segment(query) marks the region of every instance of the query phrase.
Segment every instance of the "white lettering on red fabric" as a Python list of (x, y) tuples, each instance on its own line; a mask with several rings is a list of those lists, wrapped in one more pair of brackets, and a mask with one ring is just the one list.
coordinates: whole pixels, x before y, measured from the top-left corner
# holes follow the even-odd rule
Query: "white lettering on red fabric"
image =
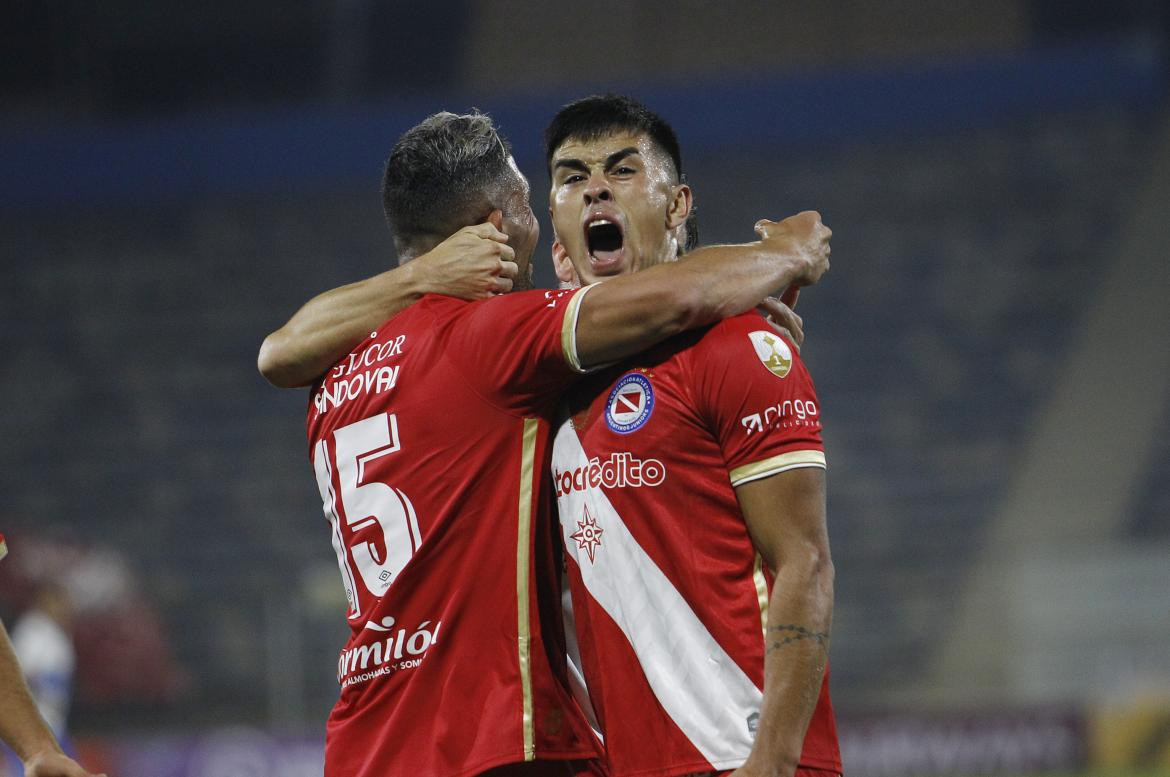
[(745, 429), (747, 436), (769, 429), (780, 428), (791, 428), (801, 426), (819, 426), (819, 422), (816, 418), (820, 412), (813, 400), (789, 399), (768, 407), (762, 411), (750, 414), (742, 418), (740, 422)]
[(335, 366), (327, 379), (313, 396), (313, 404), (318, 415), (323, 415), (334, 408), (369, 393), (380, 394), (396, 387), (401, 365), (386, 365), (382, 363), (402, 355), (407, 335), (399, 335), (383, 343), (375, 343), (361, 350), (355, 351)]
[(550, 308), (555, 309), (559, 301), (578, 290), (574, 289), (564, 289), (562, 290), (546, 290), (544, 293), (545, 299), (551, 300), (544, 306)]
[(340, 652), (337, 667), (337, 678), (343, 688), (362, 683), (377, 677), (390, 674), (398, 670), (416, 668), (421, 665), (429, 649), (438, 644), (442, 621), (424, 621), (412, 630), (401, 628), (393, 630), (394, 619), (389, 617), (382, 620), (382, 625), (367, 622), (366, 629), (388, 634), (387, 639), (346, 649)]
[(612, 453), (603, 463), (598, 456), (590, 459), (588, 465), (567, 471), (554, 469), (554, 481), (558, 498), (574, 491), (580, 491), (601, 486), (609, 488), (639, 487), (646, 486), (652, 487), (660, 485), (666, 479), (666, 470), (664, 464), (656, 459), (638, 459), (628, 452)]

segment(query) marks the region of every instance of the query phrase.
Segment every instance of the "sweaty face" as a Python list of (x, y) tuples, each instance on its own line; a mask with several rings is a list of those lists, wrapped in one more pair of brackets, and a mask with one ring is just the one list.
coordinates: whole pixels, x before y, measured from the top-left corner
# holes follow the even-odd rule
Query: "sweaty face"
[(503, 215), (502, 231), (509, 236), (509, 245), (515, 252), (515, 260), (519, 269), (519, 274), (514, 285), (515, 290), (533, 289), (531, 257), (539, 238), (539, 224), (530, 205), (530, 188), (527, 180), (518, 169), (513, 159), (509, 158), (509, 163), (518, 179), (518, 184), (502, 209)]
[(605, 277), (636, 271), (675, 258), (673, 231), (684, 221), (690, 205), (690, 189), (675, 183), (675, 174), (669, 156), (657, 148), (647, 135), (620, 132), (593, 141), (567, 140), (553, 152), (550, 210), (557, 242), (563, 247), (581, 282), (590, 283)]

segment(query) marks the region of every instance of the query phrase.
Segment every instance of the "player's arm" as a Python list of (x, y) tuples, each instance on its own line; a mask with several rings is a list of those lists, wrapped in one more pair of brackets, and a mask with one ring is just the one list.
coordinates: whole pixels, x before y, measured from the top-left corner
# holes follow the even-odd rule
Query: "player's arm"
[(0, 623), (0, 739), (10, 746), (23, 763), (26, 777), (92, 777), (84, 769), (64, 755), (56, 739), (39, 713), (27, 687), (6, 631)]
[(487, 222), (460, 230), (427, 253), (398, 267), (367, 279), (328, 291), (310, 300), (284, 325), (266, 337), (261, 346), (257, 362), (259, 370), (269, 382), (279, 387), (290, 388), (309, 385), (380, 325), (427, 293), (437, 293), (467, 299), (479, 299), (510, 290), (517, 273), (513, 250), (506, 244), (507, 236), (492, 224)]
[(803, 286), (815, 283), (828, 268), (830, 230), (823, 225), (817, 212), (807, 211), (778, 222), (760, 221), (755, 228), (762, 239), (748, 244), (705, 247), (678, 261), (607, 281), (591, 289), (580, 303), (576, 331), (576, 353), (581, 367), (588, 367), (619, 359), (680, 332), (750, 310), (772, 294), (779, 294), (792, 285)]
[(755, 743), (747, 762), (733, 773), (734, 777), (791, 776), (797, 767), (807, 727), (818, 700), (828, 655), (833, 608), (834, 569), (830, 556), (826, 524), (825, 469), (805, 466), (739, 485), (735, 490), (753, 542), (775, 577), (766, 618), (764, 695)]

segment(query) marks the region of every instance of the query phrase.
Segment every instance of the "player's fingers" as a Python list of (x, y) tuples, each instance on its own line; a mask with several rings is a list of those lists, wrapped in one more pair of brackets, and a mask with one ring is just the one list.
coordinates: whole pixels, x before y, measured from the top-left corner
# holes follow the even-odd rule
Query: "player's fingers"
[(793, 310), (796, 306), (800, 292), (800, 287), (795, 284), (791, 284), (780, 297), (780, 301)]
[(504, 243), (497, 243), (496, 246), (498, 255), (501, 261), (509, 263), (514, 263), (515, 259), (515, 252), (513, 248)]
[(485, 222), (478, 224), (469, 226), (463, 229), (464, 231), (475, 236), (503, 243), (508, 242), (509, 238), (507, 235), (490, 222)]
[(773, 298), (766, 298), (758, 308), (765, 313), (775, 328), (783, 333), (787, 333), (799, 349), (804, 340), (803, 323), (801, 317), (791, 310), (788, 306)]
[(518, 265), (513, 261), (502, 260), (500, 263), (499, 276), (514, 279), (518, 277)]
[(762, 237), (766, 237), (766, 233), (768, 229), (776, 224), (776, 222), (766, 219), (759, 219), (754, 226), (754, 231)]
[(505, 276), (498, 276), (492, 279), (493, 286), (492, 291), (493, 294), (503, 294), (509, 292), (513, 287), (513, 279)]
[(797, 340), (796, 334), (781, 326), (769, 320), (769, 324), (774, 331), (792, 341), (798, 354), (801, 352), (801, 346)]

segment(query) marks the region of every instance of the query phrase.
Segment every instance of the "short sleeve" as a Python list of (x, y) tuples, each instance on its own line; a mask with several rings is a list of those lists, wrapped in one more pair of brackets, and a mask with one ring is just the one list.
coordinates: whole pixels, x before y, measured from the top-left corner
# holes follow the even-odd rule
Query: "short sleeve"
[(820, 406), (811, 377), (791, 342), (771, 328), (763, 318), (753, 313), (730, 318), (710, 330), (692, 352), (691, 372), (697, 407), (719, 443), (733, 487), (781, 472), (802, 467), (825, 467)]
[(468, 382), (481, 396), (507, 411), (526, 413), (568, 387), (582, 372), (577, 352), (576, 329), (581, 301), (592, 286), (579, 289), (517, 292), (470, 304), (446, 327), (444, 347), (446, 354), (459, 368)]

